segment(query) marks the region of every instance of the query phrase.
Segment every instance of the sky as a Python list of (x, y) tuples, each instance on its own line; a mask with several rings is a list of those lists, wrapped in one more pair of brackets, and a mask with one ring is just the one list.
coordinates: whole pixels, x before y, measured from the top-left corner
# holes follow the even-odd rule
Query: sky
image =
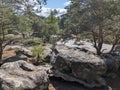
[(47, 5), (45, 5), (45, 7), (54, 8), (64, 8), (65, 7), (65, 3), (69, 1), (67, 0), (49, 0), (47, 1)]
[(56, 9), (58, 11), (58, 15), (56, 16), (59, 16), (66, 13), (67, 11), (67, 10), (63, 8), (71, 3), (70, 2), (69, 0), (47, 0), (47, 5), (42, 5), (42, 10), (40, 14), (39, 15), (47, 17), (50, 13), (51, 10)]

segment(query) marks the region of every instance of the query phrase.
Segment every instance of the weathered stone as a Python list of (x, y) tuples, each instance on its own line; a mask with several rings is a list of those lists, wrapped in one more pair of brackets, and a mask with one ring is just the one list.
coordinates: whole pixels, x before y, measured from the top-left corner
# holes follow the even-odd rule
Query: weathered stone
[(40, 68), (40, 66), (38, 67), (28, 63), (25, 61), (21, 60), (19, 61), (8, 63), (3, 64), (0, 69), (0, 90), (43, 90), (47, 88), (48, 86), (48, 77), (45, 69), (43, 69), (45, 68), (41, 66)]
[(33, 57), (32, 53), (22, 50), (17, 50), (16, 53), (17, 56), (25, 58), (29, 57)]
[(110, 54), (102, 54), (102, 58), (103, 57), (107, 67), (107, 72), (112, 73), (117, 72), (120, 66), (120, 55), (116, 53), (112, 53)]
[(106, 72), (107, 71), (107, 67), (104, 61), (104, 60), (99, 57), (95, 55), (90, 53), (90, 52), (83, 51), (83, 49), (81, 52), (81, 49), (73, 48), (68, 47), (64, 45), (57, 45), (54, 50), (52, 54), (51, 62), (53, 66), (53, 71), (54, 75), (58, 77), (62, 77), (64, 79), (68, 81), (75, 81), (88, 87), (98, 87), (103, 86), (105, 85), (105, 81), (102, 77)]
[(52, 50), (51, 51), (52, 45), (51, 44), (47, 44), (44, 46), (45, 50), (43, 52), (45, 55), (44, 61), (49, 63), (50, 61), (51, 54)]

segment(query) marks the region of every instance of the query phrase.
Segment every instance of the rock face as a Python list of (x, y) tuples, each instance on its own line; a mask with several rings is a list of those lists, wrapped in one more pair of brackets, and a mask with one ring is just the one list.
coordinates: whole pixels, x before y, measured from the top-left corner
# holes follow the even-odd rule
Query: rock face
[[(70, 39), (63, 41), (58, 41), (57, 44), (60, 44), (58, 45), (63, 44), (64, 44), (69, 47), (74, 48), (74, 47), (79, 48), (83, 48), (91, 52), (96, 53), (96, 48), (95, 50), (93, 42), (89, 42), (89, 40), (83, 40), (77, 41), (77, 39), (75, 38), (71, 39)], [(109, 52), (112, 47), (112, 45), (107, 44), (103, 44), (101, 51), (104, 53), (105, 53)]]
[(52, 45), (50, 44), (46, 44), (48, 45), (44, 46), (45, 50), (42, 52), (45, 54), (45, 58), (44, 61), (49, 63), (50, 61), (50, 57), (52, 50), (51, 51)]
[(107, 75), (109, 73), (113, 73), (118, 72), (118, 70), (120, 67), (120, 55), (117, 53), (112, 53), (110, 54), (103, 54), (102, 57), (103, 57), (107, 67)]
[(43, 90), (47, 88), (48, 86), (48, 77), (46, 72), (44, 68), (45, 67), (39, 67), (33, 66), (33, 65), (26, 62), (22, 60), (19, 61), (8, 63), (3, 64), (0, 69), (0, 90)]
[(91, 88), (94, 87), (98, 87), (106, 85), (106, 83), (104, 79), (103, 80), (102, 75), (104, 75), (106, 73), (107, 67), (104, 61), (104, 60), (97, 56), (94, 56), (96, 55), (90, 53), (83, 49), (73, 48), (67, 47), (69, 46), (61, 45), (57, 45), (54, 50), (52, 54), (51, 61), (52, 66), (53, 64), (53, 70), (54, 76), (63, 78), (65, 80), (70, 81), (74, 81), (84, 85), (84, 86), (91, 87)]

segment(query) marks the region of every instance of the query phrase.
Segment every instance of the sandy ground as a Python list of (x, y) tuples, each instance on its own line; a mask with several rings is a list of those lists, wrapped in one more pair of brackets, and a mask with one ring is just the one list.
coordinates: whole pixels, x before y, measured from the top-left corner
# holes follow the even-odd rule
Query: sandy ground
[(15, 50), (4, 50), (3, 52), (3, 56), (1, 57), (6, 58), (11, 57), (16, 55), (15, 52)]
[(3, 58), (6, 58), (11, 57), (16, 55), (15, 51), (19, 49), (20, 49), (30, 52), (32, 49), (32, 47), (27, 47), (27, 48), (20, 45), (7, 45), (4, 50), (3, 53)]

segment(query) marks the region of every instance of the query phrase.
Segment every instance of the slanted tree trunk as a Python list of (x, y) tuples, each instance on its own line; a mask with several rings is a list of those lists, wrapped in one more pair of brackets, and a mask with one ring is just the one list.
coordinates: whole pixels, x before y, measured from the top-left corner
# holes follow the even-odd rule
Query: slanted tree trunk
[(112, 47), (110, 51), (108, 52), (110, 53), (114, 51), (115, 47), (118, 43), (120, 40), (120, 31), (119, 29), (117, 33), (116, 31), (115, 39), (114, 39)]

